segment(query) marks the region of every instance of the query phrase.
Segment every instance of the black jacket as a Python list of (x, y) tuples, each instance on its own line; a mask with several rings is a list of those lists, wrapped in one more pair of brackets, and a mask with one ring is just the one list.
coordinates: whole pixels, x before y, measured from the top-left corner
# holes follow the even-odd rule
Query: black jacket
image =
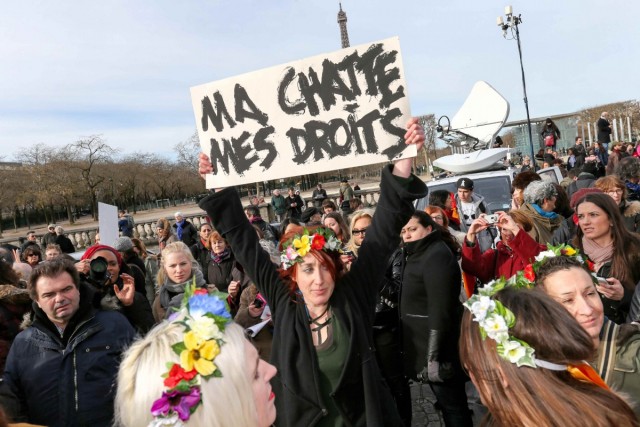
[[(337, 281), (330, 303), (334, 314), (345, 328), (350, 343), (340, 381), (332, 396), (347, 425), (362, 426), (398, 426), (402, 425), (390, 393), (380, 374), (373, 348), (372, 328), (379, 283), (390, 255), (399, 243), (399, 230), (408, 221), (413, 211), (412, 201), (425, 195), (427, 191), (423, 182), (414, 177), (406, 190), (391, 174), (392, 166), (386, 166), (382, 175), (380, 199), (372, 224), (367, 231), (367, 237), (359, 252), (360, 256), (352, 266), (351, 271)], [(292, 297), (266, 252), (262, 250), (256, 234), (244, 215), (238, 196), (234, 189), (229, 188), (207, 197), (200, 202), (200, 207), (206, 211), (213, 220), (215, 229), (223, 235), (233, 249), (237, 259), (265, 297), (272, 311), (274, 331), (271, 361), (278, 369), (278, 373), (272, 382), (278, 414), (276, 422), (278, 426), (315, 426), (327, 411), (324, 400), (331, 397), (320, 395), (320, 384), (316, 351), (313, 345), (306, 307), (300, 297)]]
[(122, 352), (133, 340), (134, 330), (120, 313), (105, 311), (96, 311), (91, 305), (86, 288), (81, 287), (80, 308), (67, 327), (62, 337), (41, 309), (34, 302), (35, 320), (33, 325), (18, 335), (11, 348), (7, 362), (0, 399), (14, 421), (27, 421), (34, 424), (52, 426), (112, 426), (114, 387)]
[(195, 260), (198, 262), (205, 277), (205, 282), (207, 279), (207, 273), (208, 265), (211, 259), (211, 254), (209, 250), (203, 244), (201, 239), (197, 239), (199, 241), (190, 247), (191, 252)]
[(58, 235), (55, 240), (55, 243), (59, 245), (63, 253), (72, 253), (76, 251), (76, 250), (73, 244), (69, 238), (63, 235)]
[(461, 273), (456, 257), (442, 240), (440, 231), (436, 230), (423, 239), (405, 244), (404, 248), (406, 259), (400, 299), (400, 316), (405, 356), (405, 374), (414, 379), (426, 365), (429, 331), (439, 331), (441, 336), (446, 336), (439, 349), (439, 362), (450, 362), (457, 366), (458, 356), (457, 346), (462, 312), (462, 306), (459, 300), (461, 279)]
[(598, 119), (597, 124), (597, 138), (598, 142), (607, 143), (611, 142), (611, 135), (612, 131), (610, 122), (602, 117)]
[[(184, 219), (184, 224), (182, 228), (182, 237), (180, 240), (184, 243), (189, 247), (196, 243), (198, 240), (198, 232), (195, 226), (190, 222)], [(177, 237), (178, 235), (177, 228), (177, 224), (174, 223), (172, 226), (173, 230), (173, 234)]]

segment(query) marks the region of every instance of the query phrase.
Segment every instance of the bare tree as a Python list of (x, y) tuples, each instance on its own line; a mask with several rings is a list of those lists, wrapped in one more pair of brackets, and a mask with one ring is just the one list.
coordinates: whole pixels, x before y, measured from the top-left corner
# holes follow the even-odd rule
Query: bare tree
[(93, 218), (97, 220), (97, 194), (96, 190), (106, 179), (104, 175), (98, 171), (98, 165), (111, 162), (117, 151), (108, 145), (100, 135), (91, 135), (66, 146), (69, 158), (73, 161), (73, 168), (79, 169), (87, 192), (90, 198)]
[(180, 166), (185, 167), (197, 174), (198, 168), (198, 155), (202, 150), (197, 132), (195, 132), (191, 137), (184, 141), (176, 144), (173, 148), (177, 155), (177, 161)]

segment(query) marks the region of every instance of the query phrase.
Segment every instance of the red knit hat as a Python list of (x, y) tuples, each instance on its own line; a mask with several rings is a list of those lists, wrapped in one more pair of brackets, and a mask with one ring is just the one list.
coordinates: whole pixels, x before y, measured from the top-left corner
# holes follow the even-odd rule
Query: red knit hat
[(571, 209), (575, 209), (577, 202), (585, 196), (589, 194), (598, 193), (604, 193), (600, 189), (593, 187), (589, 188), (583, 188), (575, 192), (572, 196), (570, 201), (570, 205)]
[(122, 266), (123, 261), (120, 253), (114, 248), (110, 246), (98, 244), (99, 245), (94, 245), (88, 248), (82, 256), (80, 260), (90, 259), (95, 253), (99, 251), (106, 250), (112, 252), (116, 256), (119, 266)]

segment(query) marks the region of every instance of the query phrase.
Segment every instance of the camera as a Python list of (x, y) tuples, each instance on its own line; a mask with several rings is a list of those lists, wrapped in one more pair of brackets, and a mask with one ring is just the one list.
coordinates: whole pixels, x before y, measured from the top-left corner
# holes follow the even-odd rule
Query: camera
[(106, 285), (109, 281), (111, 277), (110, 273), (108, 271), (108, 264), (107, 260), (103, 257), (98, 257), (90, 261), (90, 266), (89, 275), (87, 280), (93, 285), (100, 288)]
[(492, 214), (488, 215), (485, 215), (484, 218), (489, 224), (496, 224), (498, 221), (499, 216), (496, 214)]
[(262, 307), (264, 303), (263, 300), (257, 297), (254, 301), (253, 304), (255, 308), (260, 308)]

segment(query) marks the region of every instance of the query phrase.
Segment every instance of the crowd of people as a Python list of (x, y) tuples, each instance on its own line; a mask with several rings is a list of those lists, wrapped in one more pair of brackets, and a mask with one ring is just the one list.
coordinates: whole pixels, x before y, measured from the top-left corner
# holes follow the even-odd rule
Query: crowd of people
[[(111, 246), (98, 243), (88, 248), (78, 262), (68, 256), (55, 223), (39, 244), (31, 231), (20, 251), (0, 253), (0, 366), (0, 427), (5, 419), (37, 425), (152, 426), (412, 426), (411, 382), (430, 385), (446, 426), (474, 426), (470, 402), (482, 405), (485, 425), (558, 425), (639, 426), (640, 407), (640, 203), (637, 199), (640, 159), (630, 156), (616, 160), (615, 147), (605, 161), (617, 163), (600, 177), (590, 172), (588, 149), (573, 149), (572, 179), (559, 185), (544, 181), (531, 165), (514, 178), (512, 210), (491, 212), (471, 177), (459, 177), (455, 194), (444, 190), (430, 192), (426, 210), (416, 210), (413, 202), (428, 195), (426, 184), (412, 173), (412, 159), (401, 159), (383, 169), (376, 208), (366, 207), (348, 180), (340, 183), (338, 205), (330, 199), (320, 183), (312, 193), (310, 207), (292, 187), (285, 196), (275, 189), (270, 205), (279, 227), (262, 218), (260, 203), (243, 206), (235, 188), (216, 189), (198, 203), (209, 219), (198, 228), (177, 211), (174, 223), (162, 217), (156, 224), (159, 254), (151, 254), (133, 231), (135, 222), (124, 210), (119, 213), (120, 236)], [(404, 142), (422, 147), (424, 131), (414, 118), (408, 124)], [(551, 121), (542, 134), (552, 153), (561, 134)], [(199, 155), (199, 169), (203, 175), (214, 171), (207, 155)]]

